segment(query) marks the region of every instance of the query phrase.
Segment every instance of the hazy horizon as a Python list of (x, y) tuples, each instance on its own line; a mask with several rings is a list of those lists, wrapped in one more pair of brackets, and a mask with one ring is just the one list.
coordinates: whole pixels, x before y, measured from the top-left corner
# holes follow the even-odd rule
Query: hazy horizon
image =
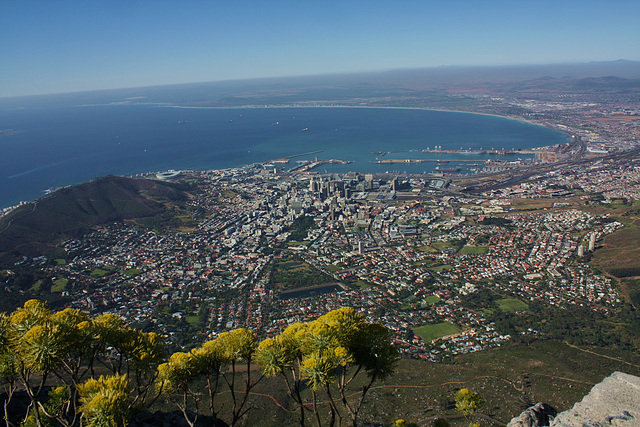
[(352, 72), (283, 76), (173, 83), (150, 85), (81, 90), (68, 92), (57, 92), (22, 95), (0, 96), (2, 100), (27, 98), (50, 97), (70, 95), (95, 94), (105, 92), (125, 92), (139, 90), (149, 90), (167, 88), (186, 89), (193, 86), (214, 85), (221, 88), (230, 87), (240, 88), (252, 84), (259, 84), (261, 89), (286, 82), (288, 88), (305, 84), (312, 86), (339, 82), (347, 84), (351, 81), (365, 81), (380, 82), (381, 80), (398, 81), (401, 77), (425, 80), (436, 83), (463, 81), (467, 83), (473, 83), (472, 78), (484, 82), (502, 80), (512, 81), (548, 77), (570, 77), (575, 78), (613, 76), (636, 79), (640, 78), (640, 61), (618, 59), (609, 61), (598, 61), (567, 63), (493, 65), (444, 65), (435, 67), (401, 68), (360, 72)]
[(181, 3), (142, 0), (120, 3), (104, 1), (85, 2), (75, 1), (53, 2), (3, 2), (0, 6), (0, 53), (5, 60), (0, 73), (0, 97), (11, 97), (210, 82), (351, 74), (440, 67), (505, 66), (582, 63), (595, 61), (640, 60), (637, 42), (640, 38), (640, 3), (622, 0), (603, 2), (566, 1), (508, 2), (495, 0), (479, 2), (465, 0), (450, 2), (408, 0), (392, 4), (380, 1), (321, 2), (264, 1), (208, 2), (186, 1)]

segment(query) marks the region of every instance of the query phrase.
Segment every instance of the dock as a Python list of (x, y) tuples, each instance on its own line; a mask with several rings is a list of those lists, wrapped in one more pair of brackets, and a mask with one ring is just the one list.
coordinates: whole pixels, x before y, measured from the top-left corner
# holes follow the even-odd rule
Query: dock
[(387, 164), (408, 163), (417, 164), (426, 162), (445, 163), (462, 163), (466, 162), (471, 163), (476, 163), (480, 160), (474, 159), (461, 159), (451, 160), (429, 159), (386, 159), (382, 160), (371, 161), (371, 163), (383, 164)]
[(319, 150), (315, 151), (298, 154), (292, 155), (272, 160), (265, 163), (280, 163), (278, 164), (288, 163), (292, 158), (304, 156), (321, 153), (322, 151), (323, 150)]

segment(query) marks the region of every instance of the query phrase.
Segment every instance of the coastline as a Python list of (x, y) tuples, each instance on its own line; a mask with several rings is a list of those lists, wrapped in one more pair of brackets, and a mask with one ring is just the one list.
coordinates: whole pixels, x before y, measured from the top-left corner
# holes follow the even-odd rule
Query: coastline
[[(570, 137), (574, 135), (568, 131), (562, 130), (548, 124), (535, 122), (519, 116), (506, 116), (498, 114), (485, 112), (456, 110), (444, 108), (397, 106), (343, 105), (345, 104), (325, 105), (269, 104), (265, 105), (261, 104), (251, 104), (239, 106), (198, 106), (184, 105), (160, 102), (134, 102), (124, 101), (122, 102), (114, 102), (102, 104), (84, 104), (70, 105), (70, 107), (89, 107), (112, 106), (148, 106), (162, 108), (189, 109), (202, 110), (232, 110), (255, 109), (277, 109), (296, 108), (305, 109), (318, 108), (327, 109), (338, 108), (361, 109), (381, 109), (404, 110), (428, 111), (478, 115), (485, 116), (494, 117), (521, 122), (536, 126), (540, 126), (549, 129), (562, 133)], [(537, 148), (543, 148), (547, 146), (541, 146)]]
[[(463, 114), (473, 114), (481, 116), (492, 116), (498, 119), (509, 119), (524, 123), (546, 127), (540, 124), (520, 119), (492, 114), (473, 112), (417, 107), (395, 106), (366, 106), (344, 105), (308, 105), (304, 106), (294, 105), (269, 105), (265, 106), (249, 105), (237, 107), (208, 107), (144, 103), (135, 104), (131, 103), (111, 103), (101, 105), (106, 108), (113, 107), (139, 107), (145, 109), (150, 115), (155, 108), (201, 109), (212, 110), (239, 111), (252, 109), (257, 110), (281, 110), (285, 109), (300, 110), (311, 110), (315, 109), (332, 110), (348, 109), (353, 111), (378, 110), (396, 110), (452, 113)], [(282, 156), (274, 157), (269, 156), (257, 161), (238, 158), (238, 162), (222, 166), (212, 165), (185, 166), (181, 165), (165, 165), (149, 168), (145, 165), (139, 164), (140, 168), (121, 170), (112, 169), (104, 173), (100, 172), (87, 179), (50, 181), (41, 186), (41, 192), (31, 191), (32, 196), (21, 196), (16, 192), (17, 196), (6, 200), (8, 207), (15, 207), (25, 200), (33, 201), (42, 197), (42, 191), (47, 188), (78, 184), (99, 176), (110, 174), (125, 176), (132, 176), (140, 174), (145, 174), (152, 171), (175, 169), (187, 169), (210, 170), (238, 167), (258, 162), (266, 162), (275, 158), (287, 157), (288, 154), (297, 151), (284, 151)], [(12, 174), (8, 178), (15, 179), (33, 171), (40, 170), (43, 166), (38, 167)], [(353, 165), (350, 170), (355, 171), (368, 172), (365, 170), (360, 171), (361, 166)], [(541, 150), (544, 146), (536, 146), (535, 141), (529, 146)], [(17, 180), (14, 184), (14, 188), (23, 188)], [(456, 123), (458, 119), (452, 119), (450, 115), (448, 121)], [(506, 144), (501, 144), (497, 147), (508, 148)], [(420, 116), (417, 116), (416, 124), (420, 123)], [(392, 136), (388, 143), (395, 143)], [(559, 130), (547, 127), (555, 132)], [(348, 157), (334, 157), (338, 158), (350, 158)], [(407, 128), (411, 128), (410, 122)]]
[[(442, 108), (415, 107), (389, 106), (374, 106), (336, 105), (297, 105), (293, 104), (273, 105), (246, 105), (234, 107), (212, 106), (194, 106), (182, 105), (160, 104), (153, 104), (131, 104), (134, 105), (154, 105), (164, 108), (191, 109), (231, 110), (254, 109), (281, 109), (290, 108), (311, 109), (315, 108), (322, 109), (342, 108), (357, 109), (380, 109), (403, 110), (429, 111), (465, 114), (469, 114), (494, 117), (521, 122), (536, 126), (539, 126), (559, 132), (571, 137), (570, 131), (564, 131), (543, 123), (535, 122), (519, 116), (505, 116), (492, 113), (469, 111), (454, 110)], [(542, 148), (547, 146), (541, 146), (537, 148)]]

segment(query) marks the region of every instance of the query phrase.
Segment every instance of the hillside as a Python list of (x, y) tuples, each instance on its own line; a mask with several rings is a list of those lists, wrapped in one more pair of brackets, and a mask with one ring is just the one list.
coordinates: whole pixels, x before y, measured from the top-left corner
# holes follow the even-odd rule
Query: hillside
[[(454, 427), (467, 427), (470, 423), (455, 409), (454, 394), (461, 388), (468, 388), (479, 393), (485, 401), (478, 411), (482, 418), (473, 420), (484, 426), (506, 423), (536, 402), (545, 402), (560, 412), (568, 410), (588, 393), (592, 387), (617, 370), (637, 376), (640, 372), (638, 355), (624, 351), (615, 352), (601, 348), (580, 348), (555, 340), (540, 340), (527, 345), (510, 344), (503, 347), (458, 356), (447, 363), (433, 363), (419, 360), (401, 359), (393, 375), (386, 380), (377, 382), (371, 389), (362, 409), (361, 421), (364, 426), (390, 426), (399, 418), (425, 426), (430, 426), (435, 418), (447, 417)], [(254, 407), (247, 415), (246, 426), (297, 426), (295, 403), (288, 397), (285, 386), (276, 379), (267, 378), (257, 386), (251, 397)], [(176, 407), (163, 396), (156, 403), (152, 409), (168, 412)], [(220, 406), (229, 405), (229, 394), (220, 394)], [(323, 399), (318, 403), (325, 408), (329, 403)], [(353, 393), (357, 393), (359, 383), (353, 385)]]
[(148, 221), (155, 219), (160, 223), (167, 219), (168, 207), (175, 205), (189, 197), (181, 185), (144, 179), (135, 179), (112, 176), (108, 176), (78, 185), (61, 189), (43, 198), (19, 208), (0, 220), (0, 265), (12, 263), (24, 256), (34, 257), (42, 255), (49, 256), (56, 256), (58, 251), (55, 247), (56, 242), (81, 235), (85, 231), (94, 226), (115, 221), (144, 219)]

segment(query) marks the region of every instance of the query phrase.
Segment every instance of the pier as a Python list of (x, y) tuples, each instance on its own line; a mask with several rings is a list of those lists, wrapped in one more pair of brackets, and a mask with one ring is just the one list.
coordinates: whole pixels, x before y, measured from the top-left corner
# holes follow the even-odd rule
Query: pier
[(425, 153), (437, 153), (460, 154), (481, 154), (504, 155), (527, 154), (535, 154), (537, 151), (530, 150), (512, 149), (514, 150), (500, 149), (494, 149), (486, 150), (482, 149), (478, 150), (468, 149), (469, 150), (459, 149), (461, 150), (453, 149), (443, 149), (439, 148), (435, 149), (431, 149), (430, 148), (419, 150)]
[(315, 154), (321, 153), (322, 151), (323, 150), (319, 150), (315, 151), (298, 154), (292, 155), (272, 160), (266, 163), (281, 163), (279, 164), (287, 163), (293, 158), (298, 157)]
[(300, 165), (293, 168), (288, 172), (295, 172), (300, 173), (307, 172), (322, 165), (327, 164), (349, 164), (354, 162), (349, 160), (332, 159), (322, 160), (316, 159), (315, 161)]
[(384, 164), (409, 163), (413, 163), (417, 164), (426, 162), (447, 163), (454, 163), (465, 162), (472, 163), (476, 163), (480, 160), (466, 159), (447, 160), (433, 159), (385, 159), (381, 160), (371, 161), (371, 163)]

